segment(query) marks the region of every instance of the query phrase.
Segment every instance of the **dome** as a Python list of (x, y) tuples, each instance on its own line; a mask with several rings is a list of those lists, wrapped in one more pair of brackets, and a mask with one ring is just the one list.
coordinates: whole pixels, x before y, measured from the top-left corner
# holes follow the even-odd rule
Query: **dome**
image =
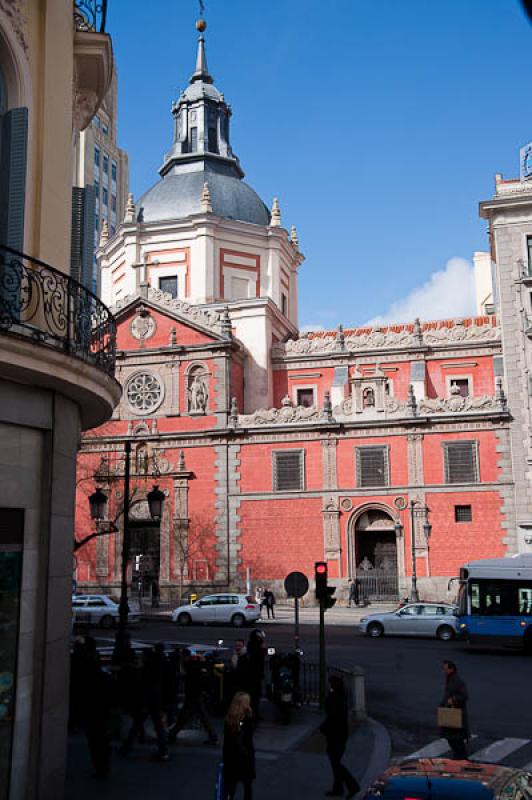
[(142, 222), (152, 222), (184, 218), (190, 215), (201, 213), (201, 199), (204, 183), (208, 184), (213, 213), (221, 217), (265, 226), (269, 225), (270, 217), (268, 209), (254, 190), (240, 179), (224, 174), (220, 174), (210, 170), (200, 170), (191, 172), (168, 174), (152, 187), (137, 201), (136, 207)]

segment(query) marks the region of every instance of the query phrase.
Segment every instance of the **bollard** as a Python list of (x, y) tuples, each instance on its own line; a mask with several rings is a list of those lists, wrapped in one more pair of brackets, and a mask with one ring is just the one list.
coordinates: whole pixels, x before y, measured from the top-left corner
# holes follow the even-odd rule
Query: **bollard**
[(363, 669), (356, 667), (351, 672), (351, 689), (352, 699), (351, 718), (357, 721), (364, 721), (367, 719), (365, 689), (365, 675)]

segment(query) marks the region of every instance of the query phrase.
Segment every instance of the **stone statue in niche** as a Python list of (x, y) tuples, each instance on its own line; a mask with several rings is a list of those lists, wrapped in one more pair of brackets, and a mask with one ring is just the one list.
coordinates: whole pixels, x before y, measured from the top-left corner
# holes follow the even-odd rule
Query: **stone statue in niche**
[(208, 396), (208, 390), (206, 381), (200, 372), (196, 371), (191, 376), (189, 387), (189, 412), (195, 414), (205, 414), (207, 408)]
[(375, 407), (375, 393), (373, 388), (369, 387), (363, 390), (363, 408)]
[(137, 449), (136, 454), (136, 470), (138, 474), (142, 474), (146, 475), (148, 473), (149, 461), (149, 457), (147, 449), (144, 445), (140, 445)]

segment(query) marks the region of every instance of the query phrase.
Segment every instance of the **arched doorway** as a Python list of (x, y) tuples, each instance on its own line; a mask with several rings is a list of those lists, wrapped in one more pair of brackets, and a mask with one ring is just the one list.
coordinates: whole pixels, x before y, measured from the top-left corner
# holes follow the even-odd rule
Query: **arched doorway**
[(366, 597), (370, 600), (395, 601), (399, 598), (399, 579), (397, 538), (394, 518), (391, 511), (381, 507), (368, 507), (359, 511), (352, 517), (350, 529), (350, 568), (351, 576), (359, 581), (359, 592), (361, 597)]
[(160, 527), (159, 522), (152, 519), (149, 510), (148, 502), (144, 499), (133, 504), (130, 509), (130, 554), (132, 569), (132, 596), (141, 603), (146, 602), (157, 604), (159, 600), (160, 588)]

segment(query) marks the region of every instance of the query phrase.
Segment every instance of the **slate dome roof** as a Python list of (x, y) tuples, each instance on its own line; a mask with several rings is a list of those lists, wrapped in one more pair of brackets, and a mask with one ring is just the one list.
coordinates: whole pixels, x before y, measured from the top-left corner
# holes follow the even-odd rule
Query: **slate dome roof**
[(201, 213), (201, 199), (204, 183), (208, 184), (213, 213), (221, 217), (265, 226), (269, 225), (270, 217), (269, 210), (254, 190), (239, 178), (209, 170), (200, 170), (191, 172), (168, 174), (147, 191), (136, 203), (137, 211), (142, 221), (147, 222), (181, 219), (193, 214)]

